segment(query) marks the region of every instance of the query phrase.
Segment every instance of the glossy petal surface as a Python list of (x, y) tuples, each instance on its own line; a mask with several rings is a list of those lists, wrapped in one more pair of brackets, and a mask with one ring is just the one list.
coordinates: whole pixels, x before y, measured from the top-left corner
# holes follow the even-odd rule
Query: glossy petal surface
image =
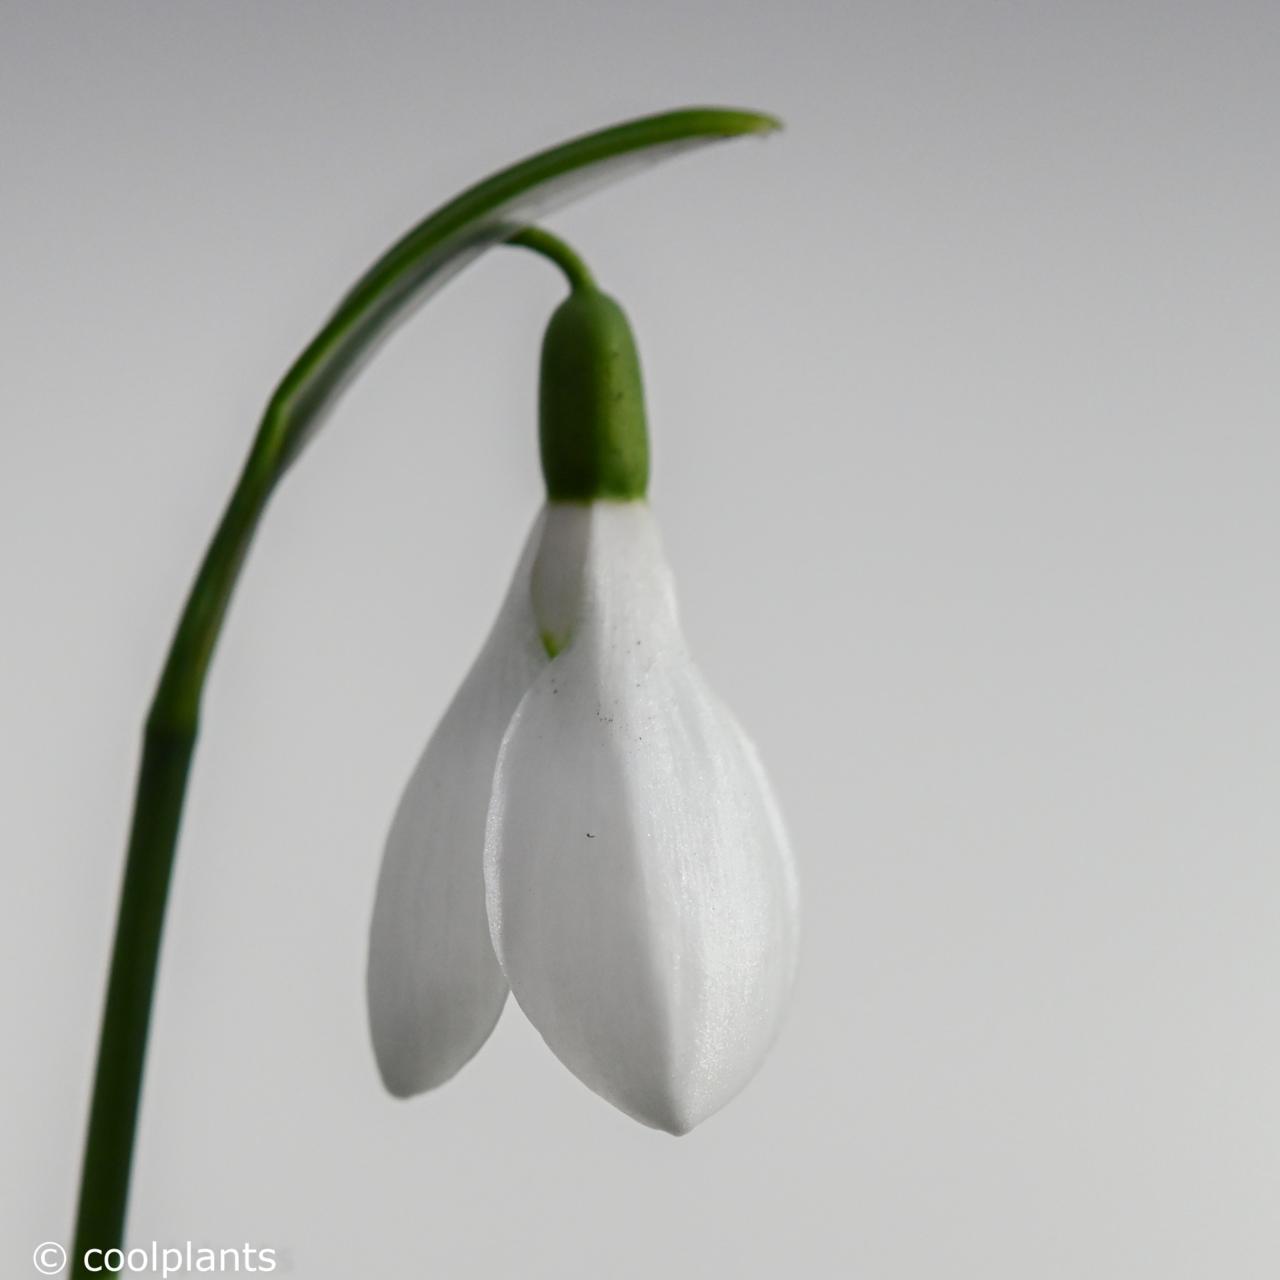
[(504, 732), (522, 696), (547, 662), (534, 621), (530, 599), (530, 571), (543, 520), (539, 517), (489, 638), (424, 751), (404, 791), (390, 831), (378, 884), (370, 936), (367, 988), (370, 1029), (380, 1072), (389, 1091), (404, 1098), (444, 1083), (477, 1052), (495, 1026), (509, 989), (492, 949), (485, 912), (483, 874), (484, 829), (495, 763)]
[(560, 1059), (592, 1089), (645, 1124), (681, 1134), (723, 1105), (750, 1080), (775, 1036), (794, 974), (798, 934), (798, 901), (794, 871), (781, 818), (753, 747), (692, 664), (679, 631), (671, 582), (651, 514), (644, 503), (551, 505), (533, 577), (538, 624), (567, 645), (530, 687), (505, 736), (496, 771), (486, 837), (485, 868), (490, 926), (498, 955), (520, 1005)]

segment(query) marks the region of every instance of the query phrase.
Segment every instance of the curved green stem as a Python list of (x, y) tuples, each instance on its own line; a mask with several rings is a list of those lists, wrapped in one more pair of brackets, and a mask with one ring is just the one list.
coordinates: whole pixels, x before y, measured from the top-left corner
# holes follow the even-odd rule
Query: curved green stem
[[(425, 219), (388, 250), (347, 294), (327, 324), (293, 364), (271, 397), (246, 462), (183, 609), (145, 724), (140, 768), (102, 1023), (87, 1134), (72, 1260), (72, 1275), (87, 1280), (86, 1250), (117, 1248), (122, 1241), (142, 1076), (164, 914), (204, 682), (235, 584), (268, 499), (344, 385), (404, 317), (484, 248), (510, 235), (513, 224), (541, 215), (581, 193), (625, 174), (641, 162), (656, 160), (713, 140), (772, 131), (778, 122), (756, 113), (706, 108), (662, 113), (593, 133), (535, 155), (475, 185)], [(579, 269), (561, 252), (556, 259), (566, 272)]]
[(507, 244), (528, 249), (543, 256), (559, 267), (565, 276), (572, 290), (595, 288), (594, 276), (580, 256), (564, 240), (539, 227), (527, 226), (506, 239)]

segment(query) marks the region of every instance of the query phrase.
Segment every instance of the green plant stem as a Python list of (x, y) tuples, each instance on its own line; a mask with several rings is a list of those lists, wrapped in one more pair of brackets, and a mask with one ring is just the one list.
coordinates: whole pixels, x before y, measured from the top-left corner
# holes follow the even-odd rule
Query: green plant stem
[(144, 727), (141, 759), (98, 1049), (97, 1065), (86, 1137), (71, 1275), (89, 1277), (84, 1255), (93, 1248), (108, 1250), (122, 1243), (146, 1049), (163, 924), (187, 782), (198, 733), (199, 704), (204, 678), (237, 575), (272, 488), (250, 457), (199, 570), (172, 643)]
[(559, 267), (565, 276), (571, 290), (592, 289), (596, 288), (594, 277), (584, 261), (565, 241), (540, 227), (528, 226), (508, 237), (506, 244), (525, 248), (539, 254)]
[(74, 1275), (86, 1275), (85, 1252), (95, 1247), (106, 1249), (121, 1244), (153, 992), (175, 845), (195, 738), (194, 726), (185, 731), (148, 723), (145, 732), (136, 796), (100, 1038), (97, 1070), (84, 1155), (79, 1212), (74, 1241)]
[[(655, 115), (583, 136), (524, 160), (472, 187), (425, 219), (388, 250), (347, 294), (330, 320), (294, 363), (271, 398), (243, 469), (186, 601), (147, 718), (91, 1098), (71, 1266), (71, 1276), (87, 1280), (86, 1251), (119, 1247), (122, 1241), (151, 1010), (167, 897), (206, 675), (240, 569), (273, 489), (312, 436), (327, 406), (401, 319), (488, 245), (511, 236), (514, 223), (629, 172), (639, 158), (658, 159), (716, 139), (771, 132), (777, 121), (752, 112), (700, 108)], [(586, 270), (571, 252), (556, 259), (566, 272)]]

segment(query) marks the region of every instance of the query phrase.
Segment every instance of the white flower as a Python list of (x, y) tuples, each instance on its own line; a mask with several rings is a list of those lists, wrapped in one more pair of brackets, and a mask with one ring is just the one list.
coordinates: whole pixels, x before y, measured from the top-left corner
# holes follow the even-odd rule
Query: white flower
[(799, 894), (779, 812), (753, 746), (695, 668), (679, 629), (672, 583), (649, 506), (643, 501), (549, 502), (535, 525), (493, 632), (408, 783), (389, 838), (373, 919), (367, 989), (373, 1040), (384, 1082), (398, 1096), (424, 1091), (446, 1080), (478, 1050), (498, 1018), (508, 987), (556, 1055), (589, 1087), (637, 1120), (683, 1134), (734, 1096), (754, 1074), (777, 1032), (795, 971)]

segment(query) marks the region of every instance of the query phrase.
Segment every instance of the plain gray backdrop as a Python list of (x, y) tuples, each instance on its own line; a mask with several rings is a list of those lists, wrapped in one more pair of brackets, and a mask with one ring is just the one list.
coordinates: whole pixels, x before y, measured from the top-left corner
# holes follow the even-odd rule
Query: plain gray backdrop
[(661, 107), (716, 101), (779, 112), (784, 135), (716, 149), (637, 177), (552, 219), (631, 312), (645, 361), (655, 453), (653, 493), (681, 588), (686, 629), (708, 677), (755, 736), (785, 805), (804, 881), (807, 933), (792, 1015), (762, 1075), (726, 1110), (680, 1141), (640, 1128), (578, 1085), (511, 1004), (480, 1057), (439, 1093), (404, 1105), (380, 1091), (362, 1010), (365, 938), (381, 844), (403, 780), (491, 621), (540, 493), (534, 439), (537, 344), (563, 286), (531, 257), (495, 251), (432, 302), (349, 394), (268, 512), (212, 673), (165, 940), (131, 1216), (131, 1241), (276, 1247), (298, 1276), (607, 1277), (797, 1276), (1268, 1280), (1280, 1273), (1280, 601), (1277, 596), (1280, 369), (1280, 7), (1266, 3), (245, 3), (6, 3), (0, 11), (0, 546), (4, 599), (2, 711), (3, 1270), (25, 1276), (38, 1241), (66, 1239), (142, 716), (176, 611), (274, 381), (359, 271), (419, 215), (490, 170), (569, 135)]

